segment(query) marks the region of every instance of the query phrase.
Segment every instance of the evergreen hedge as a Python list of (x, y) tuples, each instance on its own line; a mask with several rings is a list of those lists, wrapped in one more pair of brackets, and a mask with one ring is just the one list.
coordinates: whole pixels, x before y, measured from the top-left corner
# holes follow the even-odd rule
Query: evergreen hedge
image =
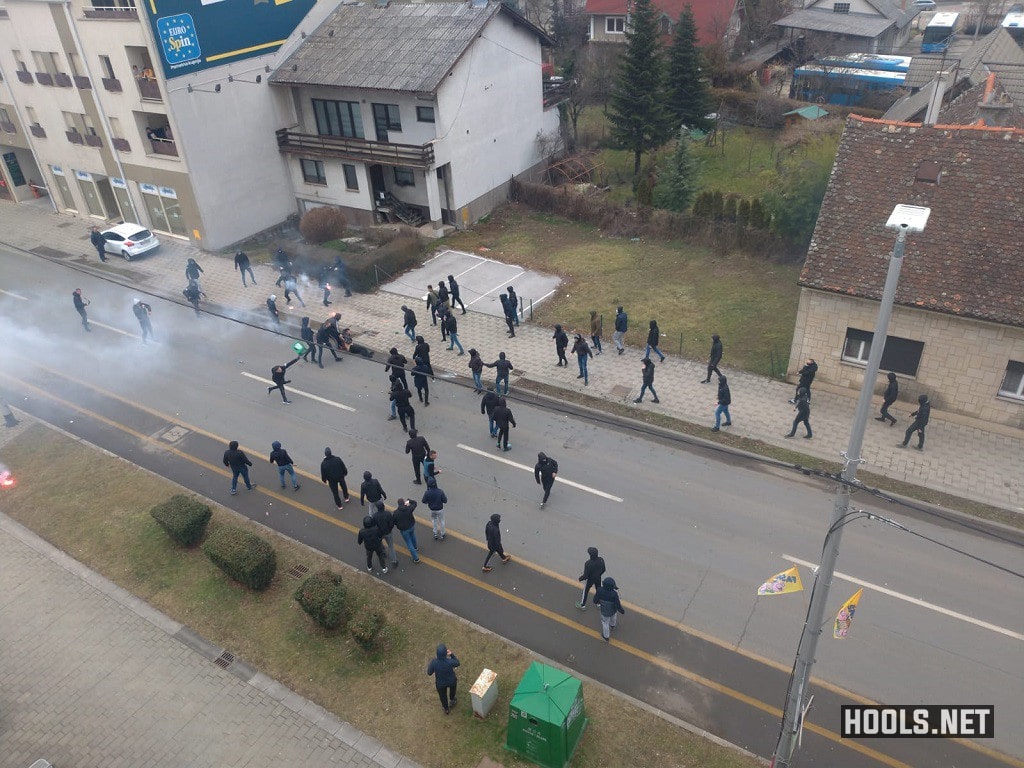
[(377, 647), (384, 624), (384, 616), (376, 607), (366, 604), (362, 604), (348, 623), (349, 631), (354, 641), (365, 651), (372, 651)]
[(151, 516), (176, 543), (184, 547), (194, 547), (202, 538), (212, 514), (211, 508), (194, 497), (177, 494), (160, 504), (153, 507), (150, 511)]
[(270, 584), (276, 572), (276, 554), (270, 543), (243, 528), (232, 525), (223, 525), (212, 532), (203, 545), (203, 550), (213, 563), (233, 579), (251, 589), (258, 591), (266, 589)]
[(349, 607), (347, 603), (347, 591), (342, 582), (342, 577), (328, 570), (322, 570), (308, 577), (296, 591), (294, 596), (302, 608), (317, 624), (325, 629), (332, 630), (343, 627), (349, 617)]

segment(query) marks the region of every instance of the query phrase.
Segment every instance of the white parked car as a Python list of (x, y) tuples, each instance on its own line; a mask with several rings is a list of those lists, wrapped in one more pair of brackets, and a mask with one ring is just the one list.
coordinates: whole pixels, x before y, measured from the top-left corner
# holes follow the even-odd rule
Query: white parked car
[(105, 249), (108, 254), (120, 255), (128, 261), (150, 252), (158, 248), (160, 244), (158, 238), (147, 229), (138, 224), (130, 223), (122, 223), (102, 231), (101, 235), (106, 239)]

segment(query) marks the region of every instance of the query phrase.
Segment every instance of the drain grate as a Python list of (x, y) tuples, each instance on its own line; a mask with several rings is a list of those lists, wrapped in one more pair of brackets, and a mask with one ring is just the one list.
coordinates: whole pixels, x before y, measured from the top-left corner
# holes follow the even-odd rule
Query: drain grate
[(234, 662), (235, 658), (233, 654), (225, 650), (221, 654), (213, 663), (217, 666), (226, 669)]
[(308, 567), (301, 565), (296, 565), (286, 571), (287, 575), (297, 579), (306, 576), (310, 572)]

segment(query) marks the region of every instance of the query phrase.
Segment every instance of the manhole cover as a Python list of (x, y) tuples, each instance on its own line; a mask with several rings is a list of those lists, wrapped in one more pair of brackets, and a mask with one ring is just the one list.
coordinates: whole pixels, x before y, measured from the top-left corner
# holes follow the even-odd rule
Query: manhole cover
[(303, 565), (296, 565), (286, 571), (286, 574), (297, 579), (303, 577), (309, 573), (309, 568)]
[(212, 663), (222, 668), (228, 668), (236, 658), (229, 651), (223, 651), (222, 654)]
[(167, 430), (160, 435), (160, 439), (172, 443), (177, 442), (190, 433), (190, 430), (176, 425)]

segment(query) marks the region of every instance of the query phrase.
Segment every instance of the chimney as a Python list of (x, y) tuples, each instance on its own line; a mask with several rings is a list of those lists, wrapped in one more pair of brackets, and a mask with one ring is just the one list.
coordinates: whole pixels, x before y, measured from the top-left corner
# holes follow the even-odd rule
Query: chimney
[(947, 86), (946, 80), (948, 72), (942, 71), (937, 73), (936, 78), (933, 82), (935, 87), (932, 96), (929, 102), (923, 124), (928, 125), (935, 125), (938, 119), (938, 116), (943, 104), (943, 100)]
[(1010, 127), (1013, 114), (1013, 103), (1007, 98), (1005, 94), (1001, 94), (999, 98), (995, 98), (995, 73), (990, 73), (987, 79), (984, 94), (982, 100), (978, 105), (978, 122), (982, 125), (997, 127)]

